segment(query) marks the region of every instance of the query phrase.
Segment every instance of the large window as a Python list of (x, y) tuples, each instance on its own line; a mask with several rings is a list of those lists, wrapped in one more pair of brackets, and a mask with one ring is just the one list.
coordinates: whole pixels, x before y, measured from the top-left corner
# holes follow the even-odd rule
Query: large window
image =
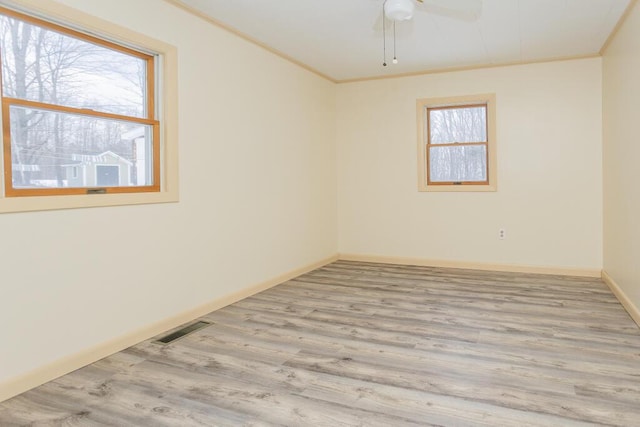
[(20, 13), (0, 7), (0, 50), (2, 73), (1, 98), (3, 137), (4, 197), (152, 192), (160, 192), (160, 125), (156, 112), (155, 56)]
[(495, 134), (494, 127), (495, 97), (488, 95), (483, 96), (440, 99), (418, 99), (419, 169), (419, 190), (424, 191), (495, 191)]

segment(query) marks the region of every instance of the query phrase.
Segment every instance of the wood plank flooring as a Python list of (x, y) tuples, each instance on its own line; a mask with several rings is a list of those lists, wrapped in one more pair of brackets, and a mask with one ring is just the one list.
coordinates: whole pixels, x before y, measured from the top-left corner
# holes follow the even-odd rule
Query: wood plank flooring
[(388, 265), (338, 261), (201, 318), (213, 324), (167, 346), (149, 340), (0, 404), (0, 426), (34, 425), (193, 426), (251, 426), (276, 425), (299, 426), (572, 426), (595, 425), (640, 426), (640, 331), (604, 283), (596, 279)]

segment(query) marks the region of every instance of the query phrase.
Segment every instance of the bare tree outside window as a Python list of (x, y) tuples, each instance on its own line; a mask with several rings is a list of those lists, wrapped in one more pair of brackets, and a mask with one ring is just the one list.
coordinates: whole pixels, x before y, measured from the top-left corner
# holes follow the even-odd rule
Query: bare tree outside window
[(487, 105), (473, 105), (471, 106), (439, 107), (427, 109), (428, 133), (427, 151), (428, 161), (428, 181), (435, 184), (440, 183), (486, 183), (488, 174), (487, 167), (488, 156), (487, 127)]
[[(154, 120), (152, 82), (153, 57), (127, 48), (10, 11), (0, 8), (0, 50), (2, 69), (2, 103), (4, 126), (9, 128), (10, 142), (6, 141), (6, 131), (4, 144), (10, 143), (11, 159), (5, 159), (5, 168), (10, 167), (12, 180), (4, 183), (7, 194), (30, 195), (19, 190), (86, 188), (99, 186), (116, 187), (157, 187), (157, 147), (158, 123)], [(117, 166), (118, 174), (111, 173), (106, 185), (99, 185), (100, 170), (115, 171)]]

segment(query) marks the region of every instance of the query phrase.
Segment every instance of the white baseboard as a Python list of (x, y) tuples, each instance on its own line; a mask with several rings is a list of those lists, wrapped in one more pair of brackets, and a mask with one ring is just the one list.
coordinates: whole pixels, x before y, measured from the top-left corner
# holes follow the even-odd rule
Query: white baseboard
[(608, 273), (604, 270), (602, 270), (601, 275), (602, 279), (607, 285), (634, 321), (640, 328), (640, 310), (631, 300), (622, 289)]
[(601, 277), (601, 269), (596, 269), (552, 267), (522, 265), (500, 264), (481, 263), (458, 261), (436, 260), (420, 258), (388, 256), (361, 254), (339, 253), (339, 260), (380, 263), (423, 266), (449, 268), (454, 268), (510, 272), (540, 274), (548, 274), (570, 276), (595, 277)]
[(121, 336), (69, 356), (54, 361), (27, 373), (11, 379), (0, 384), (0, 402), (8, 399), (61, 376), (148, 339), (209, 313), (282, 283), (337, 260), (339, 256), (335, 255), (311, 264), (295, 269), (273, 278), (209, 302), (195, 308), (133, 331), (125, 336)]

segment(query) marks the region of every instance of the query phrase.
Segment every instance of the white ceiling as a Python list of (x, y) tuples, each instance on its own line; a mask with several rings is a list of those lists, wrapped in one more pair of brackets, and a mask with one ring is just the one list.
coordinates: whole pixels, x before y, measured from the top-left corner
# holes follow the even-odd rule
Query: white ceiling
[[(482, 0), (481, 16), (476, 21), (466, 21), (417, 10), (412, 21), (396, 24), (398, 64), (392, 65), (393, 44), (389, 29), (387, 35), (387, 67), (382, 66), (383, 40), (379, 18), (384, 0), (173, 0), (199, 12), (220, 23), (336, 81), (473, 66), (526, 62), (593, 55), (598, 54), (631, 0)], [(425, 0), (445, 4), (447, 0)]]

